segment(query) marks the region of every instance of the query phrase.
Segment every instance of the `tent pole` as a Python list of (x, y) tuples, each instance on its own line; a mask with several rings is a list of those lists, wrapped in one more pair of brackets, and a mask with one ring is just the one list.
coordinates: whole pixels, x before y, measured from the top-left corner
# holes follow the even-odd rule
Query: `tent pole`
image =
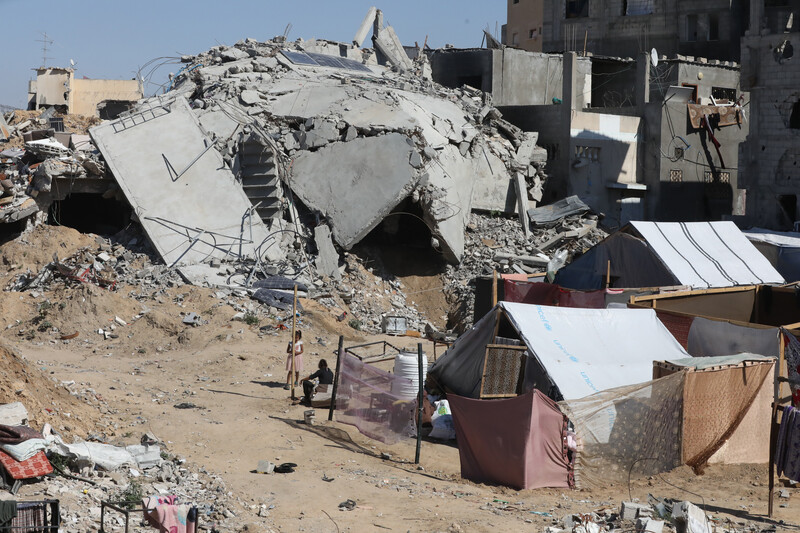
[(334, 411), (336, 407), (336, 398), (340, 373), (343, 350), (343, 338), (340, 334), (337, 354), (336, 373), (332, 387), (332, 391), (329, 409), (328, 420), (332, 422)]
[(608, 260), (607, 263), (607, 268), (606, 283), (606, 287), (607, 289), (610, 285), (610, 260)]
[(777, 439), (777, 431), (776, 416), (778, 408), (778, 402), (773, 402), (770, 422), (770, 438), (769, 461), (769, 481), (768, 485), (769, 489), (768, 506), (768, 517), (772, 518), (773, 514), (774, 500), (775, 468), (774, 462), (775, 458)]
[(293, 308), (292, 324), (291, 347), (291, 372), (290, 376), (291, 390), (291, 399), (296, 401), (295, 386), (295, 374), (296, 370), (295, 361), (296, 326), (297, 300), (297, 284), (294, 285)]
[(421, 447), (421, 430), (423, 414), (424, 385), (423, 380), (423, 352), (422, 343), (418, 343), (418, 362), (419, 382), (418, 403), (417, 426), (417, 436), (415, 458), (415, 464), (419, 464)]
[(498, 290), (497, 271), (493, 270), (492, 296), (492, 307), (497, 306), (498, 296)]

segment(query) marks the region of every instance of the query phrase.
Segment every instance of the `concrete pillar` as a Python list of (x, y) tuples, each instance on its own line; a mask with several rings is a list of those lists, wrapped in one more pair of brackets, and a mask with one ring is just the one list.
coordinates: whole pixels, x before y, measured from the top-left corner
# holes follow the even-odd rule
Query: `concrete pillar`
[(635, 91), (636, 105), (639, 109), (640, 116), (644, 111), (644, 107), (649, 101), (650, 92), (649, 83), (651, 60), (650, 53), (645, 52), (641, 52), (637, 58), (636, 73), (636, 80)]
[(361, 47), (376, 17), (377, 10), (374, 6), (370, 7), (365, 17), (355, 35), (353, 40), (353, 44), (358, 47)]
[(565, 52), (563, 56), (562, 103), (565, 107), (565, 112), (570, 112), (576, 108), (577, 91), (576, 87), (577, 75), (577, 54), (574, 52)]
[(750, 0), (750, 20), (749, 25), (750, 35), (756, 36), (760, 35), (761, 23), (763, 16), (764, 0)]

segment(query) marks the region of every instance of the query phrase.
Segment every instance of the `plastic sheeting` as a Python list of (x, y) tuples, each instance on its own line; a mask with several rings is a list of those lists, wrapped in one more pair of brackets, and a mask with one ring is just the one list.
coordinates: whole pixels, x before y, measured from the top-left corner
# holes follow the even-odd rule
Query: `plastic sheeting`
[(698, 288), (721, 287), (755, 284), (784, 283), (784, 279), (769, 262), (748, 240), (732, 221), (682, 223), (674, 222), (645, 222), (637, 221), (630, 224), (645, 240), (676, 278), (683, 284)]
[(528, 489), (546, 487), (565, 488), (570, 486), (570, 468), (564, 439), (567, 421), (557, 405), (537, 390), (515, 398), (500, 400), (476, 400), (453, 395), (448, 396), (454, 420), (460, 457), (462, 477), (478, 483), (488, 483), (504, 485), (517, 489)]
[[(609, 388), (647, 381), (652, 377), (652, 361), (684, 358), (689, 355), (656, 317), (654, 310), (638, 309), (582, 309), (541, 306), (507, 302), (501, 302), (498, 306), (529, 349), (524, 377), (523, 392), (535, 387), (554, 399), (582, 397)], [(498, 312), (496, 307), (459, 339), (434, 364), (429, 372), (441, 387), (446, 387), (457, 394), (474, 398), (479, 397), (486, 346), (493, 341)]]
[(689, 356), (657, 318), (654, 310), (636, 309), (584, 309), (536, 306), (505, 302), (501, 304), (512, 322), (535, 357), (546, 371), (564, 399), (580, 398), (610, 388), (644, 382), (652, 379), (652, 361), (682, 358)]
[(770, 262), (788, 283), (800, 280), (800, 233), (792, 232), (776, 232), (759, 228), (754, 228), (743, 233)]
[[(415, 414), (417, 402), (396, 395), (391, 391), (407, 389), (411, 385), (410, 380), (396, 376), (366, 363), (346, 352), (342, 356), (336, 399), (336, 418), (339, 422), (355, 426), (364, 435), (388, 444), (393, 444), (416, 435)], [(398, 379), (403, 382), (397, 386)]]
[(679, 281), (667, 268), (645, 241), (629, 234), (616, 232), (558, 271), (553, 282), (563, 287), (582, 290), (598, 290), (605, 287), (607, 276), (610, 272), (611, 288), (661, 287), (680, 285)]
[(670, 470), (681, 464), (681, 421), (683, 405), (683, 373), (676, 373), (660, 379), (639, 384), (611, 389), (577, 400), (572, 400), (558, 403), (574, 425), (578, 443), (574, 472), (576, 486), (580, 488), (604, 488), (614, 484), (626, 484), (629, 475), (633, 478), (652, 475)]
[(760, 355), (777, 357), (779, 352), (779, 343), (778, 328), (759, 328), (742, 326), (723, 321), (711, 320), (697, 316), (692, 322), (688, 337), (688, 353), (695, 357), (720, 356), (746, 352)]
[(544, 226), (549, 226), (568, 216), (580, 214), (590, 211), (590, 207), (577, 196), (571, 196), (545, 206), (529, 209), (527, 212), (530, 222), (535, 225)]

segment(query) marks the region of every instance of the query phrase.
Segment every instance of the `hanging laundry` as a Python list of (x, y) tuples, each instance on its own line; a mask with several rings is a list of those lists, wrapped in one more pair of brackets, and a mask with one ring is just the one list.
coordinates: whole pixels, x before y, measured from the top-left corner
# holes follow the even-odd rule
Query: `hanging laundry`
[(800, 481), (800, 411), (791, 406), (785, 406), (783, 412), (776, 444), (775, 463), (778, 475), (782, 475), (793, 481)]
[(787, 365), (789, 383), (792, 396), (792, 405), (796, 407), (800, 407), (800, 341), (792, 334), (782, 328), (785, 339), (785, 357)]

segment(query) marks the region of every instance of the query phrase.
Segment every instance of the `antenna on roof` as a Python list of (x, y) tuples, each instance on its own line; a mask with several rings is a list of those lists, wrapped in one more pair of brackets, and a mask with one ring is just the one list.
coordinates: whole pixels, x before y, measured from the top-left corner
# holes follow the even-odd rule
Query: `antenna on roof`
[(283, 35), (284, 41), (288, 39), (288, 36), (292, 28), (292, 24), (290, 23), (288, 23), (285, 28)]
[(53, 59), (49, 57), (47, 55), (48, 45), (52, 45), (54, 42), (53, 40), (48, 38), (46, 32), (42, 32), (43, 38), (35, 41), (43, 43), (42, 44), (43, 58), (42, 63), (42, 67), (46, 67), (48, 59)]

